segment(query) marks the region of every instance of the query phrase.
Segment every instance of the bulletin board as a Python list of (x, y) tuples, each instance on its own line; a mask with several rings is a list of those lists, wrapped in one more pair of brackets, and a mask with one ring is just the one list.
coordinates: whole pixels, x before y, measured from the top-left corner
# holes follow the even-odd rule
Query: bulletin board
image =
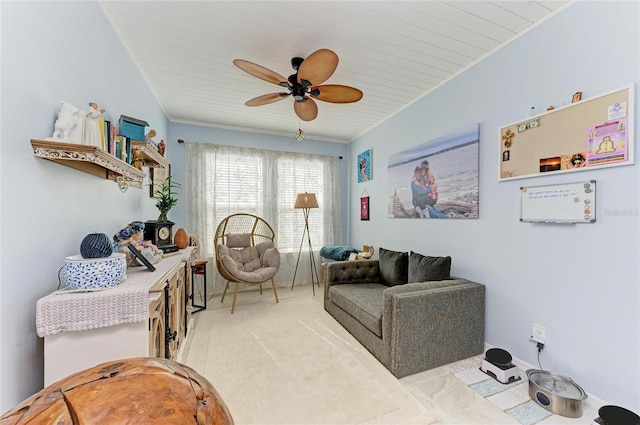
[(503, 127), (499, 129), (500, 153), (499, 181), (567, 172), (582, 171), (590, 169), (633, 164), (634, 160), (633, 147), (634, 101), (634, 85), (555, 109)]
[(596, 180), (543, 186), (527, 187), (521, 187), (521, 214), (520, 221), (524, 222), (545, 223), (594, 223), (596, 219)]

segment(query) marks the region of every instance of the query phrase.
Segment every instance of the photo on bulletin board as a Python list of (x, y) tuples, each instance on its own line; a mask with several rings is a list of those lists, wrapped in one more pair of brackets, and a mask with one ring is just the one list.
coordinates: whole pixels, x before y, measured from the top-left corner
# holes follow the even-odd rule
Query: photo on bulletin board
[(390, 155), (388, 163), (388, 218), (422, 218), (477, 219), (479, 202), (479, 123), (473, 125), (461, 128), (458, 132), (426, 142), (407, 150)]
[(583, 100), (581, 91), (574, 94), (572, 103), (500, 128), (499, 132), (500, 154), (500, 181), (609, 167), (634, 164), (633, 148), (634, 86), (631, 85), (599, 96)]
[(359, 183), (371, 180), (372, 176), (372, 162), (371, 164), (372, 150), (370, 149), (361, 153), (357, 157), (357, 163), (358, 171), (357, 169), (358, 179), (358, 183)]

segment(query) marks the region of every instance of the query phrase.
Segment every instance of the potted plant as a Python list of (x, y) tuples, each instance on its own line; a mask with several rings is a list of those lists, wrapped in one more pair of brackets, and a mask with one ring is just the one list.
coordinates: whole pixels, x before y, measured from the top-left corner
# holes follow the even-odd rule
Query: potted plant
[(157, 220), (148, 220), (145, 224), (144, 235), (144, 239), (148, 240), (166, 253), (177, 251), (178, 247), (172, 242), (172, 227), (175, 223), (168, 220), (167, 215), (171, 208), (177, 204), (178, 199), (173, 196), (177, 194), (173, 189), (181, 186), (177, 183), (172, 182), (171, 176), (167, 176), (153, 193), (154, 197), (157, 199), (156, 206), (160, 212), (160, 214)]
[(158, 199), (155, 206), (161, 211), (157, 221), (168, 221), (167, 215), (171, 208), (177, 204), (178, 199), (173, 196), (178, 193), (172, 190), (181, 186), (177, 183), (173, 182), (171, 176), (167, 176), (162, 183), (159, 188), (154, 191), (154, 197)]

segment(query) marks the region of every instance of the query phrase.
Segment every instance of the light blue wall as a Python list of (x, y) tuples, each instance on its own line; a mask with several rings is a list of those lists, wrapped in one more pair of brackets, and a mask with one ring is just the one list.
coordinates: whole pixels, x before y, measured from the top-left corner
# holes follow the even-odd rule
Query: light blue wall
[[(351, 245), (367, 244), (400, 250), (412, 250), (428, 255), (452, 255), (452, 273), (487, 284), (486, 343), (507, 349), (513, 356), (537, 365), (535, 344), (528, 340), (533, 322), (547, 328), (547, 343), (540, 357), (543, 368), (571, 377), (591, 395), (637, 411), (640, 401), (640, 319), (638, 165), (502, 182), (498, 182), (499, 127), (526, 118), (531, 105), (542, 111), (550, 104), (558, 106), (571, 102), (572, 93), (582, 90), (585, 99), (637, 82), (640, 77), (639, 40), (640, 2), (578, 2), (350, 144), (351, 161), (362, 151), (373, 147), (374, 180), (358, 184), (355, 175), (350, 175)], [(471, 123), (480, 123), (480, 220), (396, 220), (387, 217), (386, 159), (391, 154), (450, 133)], [(519, 187), (585, 180), (597, 179), (597, 223), (568, 226), (537, 225), (519, 222)], [(371, 195), (371, 221), (361, 223), (358, 216), (358, 196), (365, 187)], [(631, 212), (627, 215), (606, 214), (614, 209)]]
[[(548, 343), (541, 357), (543, 367), (572, 377), (591, 394), (633, 409), (640, 405), (640, 288), (639, 279), (638, 165), (498, 183), (498, 127), (522, 119), (533, 103), (540, 108), (569, 101), (572, 93), (581, 90), (587, 98), (638, 81), (640, 70), (638, 54), (639, 3), (581, 2), (573, 6), (383, 124), (348, 146), (307, 140), (301, 145), (287, 138), (169, 123), (98, 6), (91, 2), (0, 2), (0, 6), (2, 39), (0, 161), (0, 413), (7, 410), (41, 387), (43, 368), (42, 340), (35, 333), (35, 300), (57, 288), (57, 273), (65, 256), (77, 253), (82, 236), (95, 230), (111, 234), (133, 219), (154, 218), (158, 215), (145, 187), (121, 194), (113, 183), (33, 156), (29, 139), (50, 136), (60, 99), (81, 106), (92, 99), (102, 104), (114, 119), (122, 113), (147, 120), (168, 143), (168, 155), (178, 180), (184, 181), (184, 146), (176, 144), (176, 139), (344, 156), (339, 175), (347, 189), (342, 196), (345, 229), (352, 245), (370, 244), (395, 249), (410, 249), (430, 255), (453, 255), (453, 273), (487, 283), (487, 343), (506, 348), (515, 356), (536, 364), (534, 345), (527, 340), (532, 322), (547, 327)], [(389, 154), (450, 133), (469, 123), (481, 124), (481, 207), (479, 220), (441, 222), (387, 219), (386, 160)], [(598, 223), (559, 228), (518, 223), (518, 186), (592, 179), (598, 180)], [(358, 153), (373, 147), (374, 181), (358, 184), (351, 170)], [(371, 196), (371, 222), (359, 221), (359, 198), (365, 188)], [(170, 213), (179, 226), (184, 226), (184, 202)], [(637, 212), (630, 215), (605, 215), (605, 209)]]
[(37, 299), (55, 290), (58, 285), (57, 274), (65, 256), (78, 254), (81, 241), (86, 234), (96, 231), (111, 235), (133, 220), (155, 219), (158, 213), (145, 188), (132, 188), (122, 194), (115, 183), (34, 156), (29, 139), (51, 136), (60, 100), (66, 100), (85, 110), (88, 101), (97, 101), (114, 120), (123, 114), (146, 119), (163, 139), (167, 135), (168, 121), (118, 38), (95, 2), (3, 2), (1, 6), (1, 90), (2, 112), (0, 154), (1, 221), (0, 228), (0, 414), (40, 389), (43, 383), (43, 340), (36, 335), (35, 317)]
[[(208, 143), (232, 146), (311, 154), (342, 156), (339, 167), (340, 175), (335, 177), (347, 187), (348, 177), (348, 164), (346, 157), (348, 150), (348, 145), (344, 144), (313, 140), (308, 138), (300, 143), (295, 140), (294, 135), (298, 130), (292, 129), (291, 137), (271, 135), (176, 123), (171, 123), (169, 128), (168, 157), (172, 165), (172, 174), (178, 182), (185, 183), (185, 155), (186, 145), (177, 143), (178, 138), (188, 142)], [(347, 198), (348, 192), (346, 188), (341, 194), (341, 211), (343, 227), (343, 241), (347, 244), (348, 226), (348, 203)], [(176, 228), (184, 227), (186, 222), (185, 202), (179, 202), (170, 214), (170, 219), (176, 223)]]

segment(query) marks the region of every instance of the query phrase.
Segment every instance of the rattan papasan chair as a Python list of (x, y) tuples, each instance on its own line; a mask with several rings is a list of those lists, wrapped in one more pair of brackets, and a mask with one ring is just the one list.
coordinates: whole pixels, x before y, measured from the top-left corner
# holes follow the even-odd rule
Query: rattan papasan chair
[(271, 226), (261, 217), (247, 213), (236, 213), (224, 218), (217, 227), (214, 238), (215, 258), (218, 272), (227, 282), (221, 299), (222, 303), (231, 282), (235, 282), (235, 287), (231, 313), (234, 313), (239, 284), (258, 285), (262, 295), (262, 284), (270, 280), (277, 304), (279, 302), (274, 279), (280, 265), (280, 254), (274, 243), (275, 234)]

